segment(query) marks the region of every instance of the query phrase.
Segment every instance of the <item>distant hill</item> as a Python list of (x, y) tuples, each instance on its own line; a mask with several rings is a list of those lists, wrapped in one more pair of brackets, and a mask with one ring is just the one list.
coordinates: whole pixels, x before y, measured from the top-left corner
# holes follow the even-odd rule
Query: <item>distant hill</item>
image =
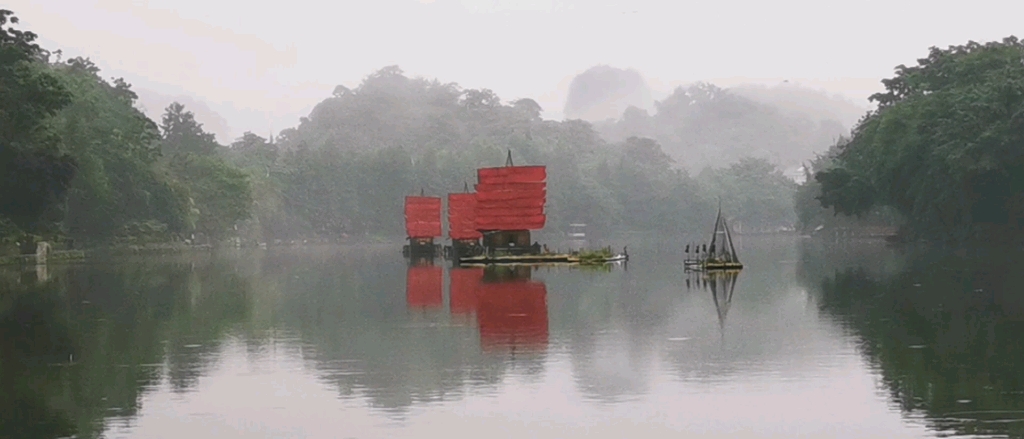
[(649, 85), (639, 72), (631, 69), (622, 69), (604, 65), (597, 65), (576, 76), (571, 82), (564, 110), (564, 118), (569, 119), (581, 119), (592, 122), (619, 118), (627, 108), (632, 106), (650, 111), (654, 110), (654, 101)]
[(668, 97), (655, 103), (656, 111), (652, 114), (640, 108), (630, 107), (617, 119), (595, 122), (596, 129), (607, 141), (618, 142), (632, 136), (646, 137), (656, 139), (679, 166), (696, 173), (706, 167), (727, 166), (745, 157), (764, 158), (787, 170), (798, 168), (803, 162), (814, 158), (815, 154), (826, 150), (838, 137), (850, 131), (838, 117), (845, 117), (849, 121), (854, 113), (840, 105), (831, 105), (826, 97), (781, 91), (767, 91), (751, 88), (739, 91), (723, 89), (709, 83), (698, 83), (687, 87), (679, 87)]
[(737, 95), (774, 106), (791, 115), (819, 120), (834, 120), (842, 123), (845, 128), (850, 129), (870, 108), (866, 105), (859, 105), (840, 95), (830, 95), (825, 91), (799, 85), (795, 83), (783, 83), (773, 86), (746, 84), (728, 88), (728, 90)]

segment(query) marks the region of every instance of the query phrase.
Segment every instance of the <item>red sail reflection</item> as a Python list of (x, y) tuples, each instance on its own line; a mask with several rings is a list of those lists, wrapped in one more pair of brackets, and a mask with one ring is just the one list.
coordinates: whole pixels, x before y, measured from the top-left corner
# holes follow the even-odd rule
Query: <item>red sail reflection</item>
[(484, 274), (484, 268), (453, 268), (450, 272), (450, 310), (452, 314), (461, 315), (465, 315), (472, 314), (476, 309), (476, 290), (482, 279)]
[(429, 265), (423, 266), (409, 266), (407, 273), (407, 292), (406, 299), (408, 308), (438, 308), (443, 306), (443, 273), (442, 268)]
[(545, 283), (519, 279), (509, 279), (495, 282), (484, 281), (478, 284), (476, 291), (476, 313), (482, 348), (486, 351), (507, 350), (511, 349), (531, 351), (541, 351), (546, 349), (549, 335), (546, 296), (547, 292)]

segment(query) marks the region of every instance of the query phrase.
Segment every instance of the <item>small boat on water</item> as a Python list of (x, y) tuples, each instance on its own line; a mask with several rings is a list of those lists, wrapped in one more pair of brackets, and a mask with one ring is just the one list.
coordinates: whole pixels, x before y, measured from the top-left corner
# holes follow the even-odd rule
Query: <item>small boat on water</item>
[(695, 258), (684, 260), (684, 267), (688, 269), (711, 270), (740, 270), (744, 267), (737, 255), (728, 223), (721, 211), (721, 202), (719, 208), (710, 244), (705, 251), (694, 250)]

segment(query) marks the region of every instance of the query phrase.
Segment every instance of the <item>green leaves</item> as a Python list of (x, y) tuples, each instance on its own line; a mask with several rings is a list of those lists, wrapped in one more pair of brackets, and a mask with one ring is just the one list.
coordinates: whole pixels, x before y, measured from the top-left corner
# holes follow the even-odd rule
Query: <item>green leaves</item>
[(1024, 45), (1012, 36), (1001, 41), (982, 44), (973, 42), (943, 50), (932, 48), (928, 56), (911, 67), (899, 66), (895, 77), (884, 81), (887, 91), (870, 97), (880, 108), (864, 119), (854, 131), (853, 138), (838, 157), (834, 168), (818, 173), (822, 205), (850, 215), (861, 215), (877, 203), (894, 207), (906, 218), (908, 227), (921, 237), (944, 239), (965, 239), (987, 236), (998, 231), (1019, 235), (1016, 224), (1024, 218), (1018, 207), (1022, 188), (1016, 186), (1019, 171), (1024, 168), (1024, 126), (1019, 115), (1024, 114)]
[(24, 231), (45, 233), (53, 231), (56, 223), (60, 218), (60, 206), (76, 171), (75, 160), (62, 149), (59, 136), (52, 130), (51, 118), (71, 102), (71, 95), (55, 75), (38, 60), (43, 51), (33, 42), (36, 35), (7, 27), (7, 23), (17, 23), (17, 19), (9, 10), (0, 10), (0, 174), (0, 219), (5, 218)]
[(185, 110), (182, 104), (175, 102), (167, 107), (162, 118), (160, 129), (163, 140), (162, 149), (164, 153), (171, 156), (189, 154), (209, 155), (218, 149), (218, 145), (213, 134), (204, 132), (201, 124), (195, 120), (193, 113)]

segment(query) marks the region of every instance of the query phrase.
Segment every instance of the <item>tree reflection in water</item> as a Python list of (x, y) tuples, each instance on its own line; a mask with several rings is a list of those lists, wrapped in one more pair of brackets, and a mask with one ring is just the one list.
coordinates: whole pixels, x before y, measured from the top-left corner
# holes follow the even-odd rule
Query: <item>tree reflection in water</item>
[[(846, 263), (823, 261), (821, 249), (808, 248), (804, 250), (799, 275), (817, 298), (821, 311), (832, 316), (860, 339), (860, 351), (878, 370), (891, 400), (910, 418), (922, 419), (932, 428), (946, 435), (991, 435), (1021, 437), (1024, 433), (1024, 347), (1020, 340), (1024, 330), (1024, 262), (1017, 251), (1005, 252), (986, 249), (968, 257), (967, 251), (951, 252), (940, 249), (912, 249), (888, 270), (878, 268), (878, 258), (857, 258)], [(831, 250), (830, 254), (854, 253), (857, 249)]]

